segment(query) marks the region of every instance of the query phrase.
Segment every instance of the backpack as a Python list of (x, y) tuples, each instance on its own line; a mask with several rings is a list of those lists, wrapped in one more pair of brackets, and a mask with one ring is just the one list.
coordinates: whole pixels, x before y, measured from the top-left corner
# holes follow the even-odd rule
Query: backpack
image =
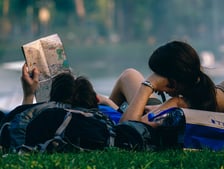
[(106, 116), (97, 109), (88, 109), (78, 108), (72, 109), (66, 106), (59, 105), (55, 102), (49, 102), (36, 105), (21, 112), (14, 113), (14, 117), (7, 121), (2, 124), (0, 132), (0, 142), (4, 150), (9, 151), (18, 152), (20, 153), (26, 151), (49, 152), (64, 152), (76, 150), (93, 150), (102, 149), (113, 145), (113, 141), (114, 135), (113, 130), (114, 123)]
[(185, 118), (183, 110), (179, 108), (173, 108), (162, 111), (157, 115), (155, 120), (162, 120), (162, 124), (158, 127), (154, 128), (149, 125), (142, 122), (136, 121), (126, 121), (121, 123), (114, 127), (116, 135), (114, 145), (117, 147), (128, 150), (142, 151), (161, 150), (171, 148), (183, 148), (183, 144), (185, 125)]

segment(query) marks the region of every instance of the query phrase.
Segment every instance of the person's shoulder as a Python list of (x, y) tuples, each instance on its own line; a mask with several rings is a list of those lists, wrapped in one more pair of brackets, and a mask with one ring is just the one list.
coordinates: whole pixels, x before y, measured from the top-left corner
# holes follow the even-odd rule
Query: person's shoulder
[(224, 91), (224, 81), (222, 81), (222, 82), (216, 85), (216, 88), (220, 89), (223, 93)]

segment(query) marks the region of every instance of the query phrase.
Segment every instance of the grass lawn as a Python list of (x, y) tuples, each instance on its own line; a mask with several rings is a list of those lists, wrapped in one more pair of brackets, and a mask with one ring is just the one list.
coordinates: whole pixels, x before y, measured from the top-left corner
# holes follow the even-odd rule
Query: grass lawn
[(110, 169), (175, 169), (224, 169), (224, 151), (217, 152), (209, 151), (210, 150), (197, 151), (168, 150), (159, 152), (133, 152), (121, 150), (113, 149), (109, 149), (104, 151), (82, 152), (69, 153), (61, 154), (57, 153), (53, 154), (29, 154), (21, 155), (13, 154), (3, 155), (0, 161), (0, 168), (9, 169), (50, 169)]

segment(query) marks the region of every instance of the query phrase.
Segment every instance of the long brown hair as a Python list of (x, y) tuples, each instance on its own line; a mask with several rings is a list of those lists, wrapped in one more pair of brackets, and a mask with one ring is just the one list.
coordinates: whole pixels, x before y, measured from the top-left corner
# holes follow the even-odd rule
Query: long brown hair
[(148, 64), (151, 70), (158, 74), (167, 78), (170, 80), (174, 80), (178, 83), (184, 86), (184, 90), (180, 91), (180, 93), (185, 99), (189, 104), (190, 108), (212, 111), (216, 111), (217, 109), (216, 93), (215, 86), (213, 82), (201, 69), (200, 59), (196, 51), (188, 44), (184, 42), (176, 41), (172, 41), (160, 47), (154, 51), (149, 59)]

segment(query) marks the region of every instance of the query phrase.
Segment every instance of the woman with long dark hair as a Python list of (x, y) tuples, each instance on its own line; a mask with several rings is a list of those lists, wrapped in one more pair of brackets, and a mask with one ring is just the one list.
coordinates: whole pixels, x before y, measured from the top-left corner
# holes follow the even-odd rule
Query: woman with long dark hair
[(161, 105), (154, 107), (154, 111), (166, 109), (172, 107), (177, 107), (211, 111), (224, 111), (224, 102), (219, 100), (224, 98), (224, 93), (220, 89), (216, 87), (212, 80), (203, 72), (199, 57), (195, 49), (185, 42), (177, 41), (172, 41), (156, 49), (150, 57), (148, 63), (149, 67), (152, 71), (151, 75), (145, 79), (139, 72), (134, 69), (128, 69), (123, 72), (119, 78), (110, 97), (118, 106), (123, 101), (130, 103), (127, 110), (122, 116), (121, 121), (130, 120), (141, 120), (145, 121), (143, 115), (145, 111), (145, 107), (149, 97), (155, 92), (166, 92), (171, 98)]

